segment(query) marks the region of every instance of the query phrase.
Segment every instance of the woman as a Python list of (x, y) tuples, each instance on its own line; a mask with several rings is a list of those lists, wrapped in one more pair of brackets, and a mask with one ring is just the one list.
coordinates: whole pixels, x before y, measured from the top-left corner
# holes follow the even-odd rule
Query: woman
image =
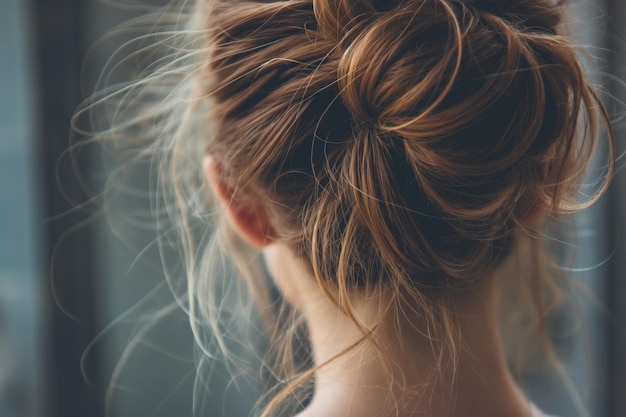
[[(232, 355), (224, 330), (234, 314), (219, 297), (231, 283), (215, 270), (223, 252), (231, 256), (266, 330), (269, 349), (264, 361), (273, 382), (259, 412), (263, 417), (282, 413), (299, 417), (468, 416), (518, 417), (543, 416), (522, 393), (508, 366), (499, 325), (503, 312), (501, 287), (519, 286), (517, 302), (531, 313), (535, 333), (552, 355), (545, 333), (544, 316), (551, 299), (546, 295), (560, 281), (549, 271), (542, 240), (547, 224), (594, 202), (605, 189), (614, 169), (613, 145), (607, 115), (578, 58), (576, 46), (561, 34), (566, 1), (534, 0), (293, 0), (285, 2), (217, 0), (192, 6), (192, 20), (169, 61), (123, 92), (109, 133), (132, 132), (132, 141), (123, 142), (159, 162), (159, 202), (168, 210), (168, 224), (159, 216), (164, 248), (176, 247), (184, 257), (184, 272), (171, 270), (170, 279), (187, 277), (183, 307), (187, 309), (199, 344), (212, 356), (216, 345)], [(579, 183), (596, 144), (600, 125), (608, 130), (609, 167), (599, 191), (585, 202), (578, 201)], [(286, 304), (277, 308), (259, 272), (265, 265)], [(199, 212), (197, 203), (214, 197), (217, 203), (208, 216)], [(206, 182), (199, 180), (201, 160)]]

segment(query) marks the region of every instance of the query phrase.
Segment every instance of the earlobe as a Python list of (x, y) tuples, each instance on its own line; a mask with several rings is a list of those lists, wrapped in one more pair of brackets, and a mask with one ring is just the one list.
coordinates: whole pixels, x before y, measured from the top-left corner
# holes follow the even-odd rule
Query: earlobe
[(246, 201), (242, 201), (234, 197), (233, 189), (222, 180), (219, 162), (211, 155), (205, 155), (203, 161), (204, 172), (208, 182), (218, 199), (225, 209), (229, 220), (232, 225), (241, 237), (249, 244), (258, 249), (262, 249), (277, 240), (277, 236), (268, 216), (266, 209), (260, 205), (256, 205)]

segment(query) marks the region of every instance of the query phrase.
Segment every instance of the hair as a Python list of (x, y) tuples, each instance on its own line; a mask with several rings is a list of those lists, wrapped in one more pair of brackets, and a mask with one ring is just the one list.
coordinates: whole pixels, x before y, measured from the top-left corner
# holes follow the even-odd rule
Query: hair
[[(580, 60), (580, 50), (564, 34), (565, 1), (535, 0), (293, 0), (287, 1), (215, 0), (184, 6), (183, 12), (161, 16), (166, 29), (157, 40), (162, 55), (134, 82), (91, 104), (112, 106), (102, 135), (131, 153), (120, 164), (149, 160), (159, 179), (153, 193), (156, 223), (172, 288), (189, 316), (197, 341), (207, 357), (238, 355), (231, 345), (233, 319), (242, 314), (221, 299), (229, 296), (243, 306), (229, 271), (237, 271), (265, 326), (269, 349), (264, 362), (273, 378), (261, 415), (268, 416), (306, 400), (315, 369), (296, 349), (308, 350), (298, 312), (285, 305), (276, 308), (257, 254), (241, 243), (220, 216), (200, 171), (201, 158), (208, 153), (219, 159), (222, 177), (237, 198), (268, 209), (280, 236), (307, 265), (326, 296), (363, 331), (363, 343), (373, 342), (375, 326), (367, 328), (357, 318), (351, 302), (352, 293), (376, 294), (386, 303), (379, 321), (394, 311), (413, 310), (427, 321), (441, 358), (457, 356), (459, 339), (450, 295), (475, 288), (502, 259), (523, 248), (531, 259), (522, 281), (538, 333), (543, 331), (546, 310), (544, 292), (556, 284), (542, 251), (544, 228), (552, 220), (592, 204), (605, 191), (613, 172), (615, 157), (609, 117)], [(603, 127), (606, 131), (608, 161), (599, 186), (581, 202), (581, 182)], [(179, 252), (181, 264), (167, 265), (172, 250)], [(546, 212), (546, 220), (538, 223), (529, 220), (538, 212)]]

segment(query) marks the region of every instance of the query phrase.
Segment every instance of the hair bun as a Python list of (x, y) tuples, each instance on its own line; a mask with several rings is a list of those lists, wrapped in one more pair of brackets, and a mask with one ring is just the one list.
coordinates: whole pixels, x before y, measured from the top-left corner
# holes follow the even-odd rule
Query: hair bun
[[(358, 282), (362, 269), (391, 271), (389, 275), (409, 274), (416, 283), (434, 286), (432, 279), (470, 280), (508, 251), (516, 224), (523, 224), (530, 203), (558, 210), (574, 206), (574, 185), (591, 155), (602, 106), (587, 80), (573, 44), (551, 34), (562, 10), (548, 7), (548, 0), (512, 0), (508, 2), (460, 0), (347, 1), (311, 0), (272, 2), (222, 2), (223, 11), (214, 15), (214, 54), (211, 58), (213, 114), (220, 123), (208, 150), (227, 162), (223, 171), (241, 190), (262, 189), (276, 206), (289, 208), (290, 240), (326, 269), (319, 272), (323, 279), (335, 279), (338, 265), (345, 265), (346, 282)], [(358, 253), (341, 252), (345, 245), (358, 249)], [(580, 135), (579, 126), (590, 127)]]
[[(559, 11), (546, 7), (546, 3), (535, 0), (489, 1), (469, 2), (433, 0), (392, 2), (395, 6), (383, 13), (371, 2), (356, 2), (362, 7), (379, 11), (366, 20), (353, 19), (338, 62), (337, 80), (340, 97), (361, 130), (375, 130), (382, 140), (401, 147), (414, 168), (422, 188), (430, 190), (430, 196), (446, 213), (468, 219), (489, 216), (507, 206), (512, 210), (517, 202), (519, 175), (528, 176), (540, 168), (532, 168), (536, 162), (546, 160), (551, 146), (569, 141), (575, 135), (567, 125), (569, 106), (582, 98), (570, 99), (567, 94), (585, 94), (574, 90), (569, 81), (584, 74), (577, 63), (575, 50), (551, 37), (536, 35), (557, 31), (554, 26), (560, 19)], [(456, 183), (458, 178), (463, 178), (463, 186), (458, 189), (449, 185)], [(346, 8), (349, 2), (338, 2)]]
[[(338, 80), (341, 97), (345, 105), (359, 123), (374, 124), (382, 130), (406, 138), (419, 137), (424, 139), (436, 136), (445, 136), (442, 132), (451, 132), (460, 127), (461, 120), (457, 117), (438, 117), (434, 112), (454, 107), (455, 101), (453, 88), (463, 88), (463, 100), (472, 100), (472, 92), (480, 87), (469, 85), (478, 77), (498, 70), (497, 54), (504, 55), (503, 40), (487, 30), (478, 32), (473, 27), (478, 21), (477, 13), (465, 13), (465, 6), (439, 0), (421, 0), (419, 9), (415, 4), (404, 3), (385, 13), (379, 13), (368, 21), (354, 22), (350, 35), (343, 40), (343, 51), (338, 63)], [(475, 59), (471, 59), (467, 51), (475, 49)], [(505, 84), (499, 91), (503, 93), (508, 89)], [(476, 68), (482, 65), (486, 68)]]

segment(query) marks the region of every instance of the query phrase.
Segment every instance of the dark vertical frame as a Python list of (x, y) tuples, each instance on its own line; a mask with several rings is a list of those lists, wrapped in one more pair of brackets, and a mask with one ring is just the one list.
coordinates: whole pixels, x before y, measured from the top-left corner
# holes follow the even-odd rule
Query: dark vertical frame
[[(90, 215), (76, 208), (68, 199), (82, 200), (82, 190), (75, 172), (64, 163), (63, 152), (69, 148), (70, 120), (82, 98), (80, 90), (80, 71), (85, 50), (86, 8), (89, 2), (82, 0), (30, 0), (30, 9), (36, 56), (34, 60), (37, 85), (35, 100), (40, 112), (37, 116), (38, 154), (40, 192), (43, 205), (45, 238), (42, 244), (44, 255), (42, 277), (45, 289), (50, 289), (57, 297), (48, 296), (43, 310), (47, 344), (42, 351), (46, 354), (48, 403), (45, 408), (49, 417), (96, 417), (103, 415), (101, 393), (86, 382), (86, 378), (97, 382), (97, 351), (86, 357), (85, 376), (81, 367), (81, 356), (95, 336), (96, 300), (94, 290), (96, 279), (94, 267), (94, 230), (88, 225), (79, 227)], [(79, 231), (67, 233), (78, 227)]]
[[(626, 249), (626, 175), (623, 157), (618, 164), (618, 171), (608, 195), (609, 216), (608, 221), (611, 233), (611, 243), (616, 250), (610, 261), (609, 288), (607, 298), (611, 319), (608, 324), (607, 335), (608, 341), (607, 363), (609, 392), (607, 393), (608, 415), (614, 417), (626, 415)], [(626, 102), (626, 89), (623, 83), (626, 79), (626, 3), (622, 0), (605, 0), (608, 19), (608, 30), (607, 49), (610, 53), (609, 58), (609, 72), (614, 78), (609, 83), (609, 90), (614, 97), (616, 103)], [(626, 126), (622, 120), (615, 127), (618, 156), (626, 151)], [(624, 105), (618, 104), (610, 109), (618, 113), (613, 117), (623, 115)]]

